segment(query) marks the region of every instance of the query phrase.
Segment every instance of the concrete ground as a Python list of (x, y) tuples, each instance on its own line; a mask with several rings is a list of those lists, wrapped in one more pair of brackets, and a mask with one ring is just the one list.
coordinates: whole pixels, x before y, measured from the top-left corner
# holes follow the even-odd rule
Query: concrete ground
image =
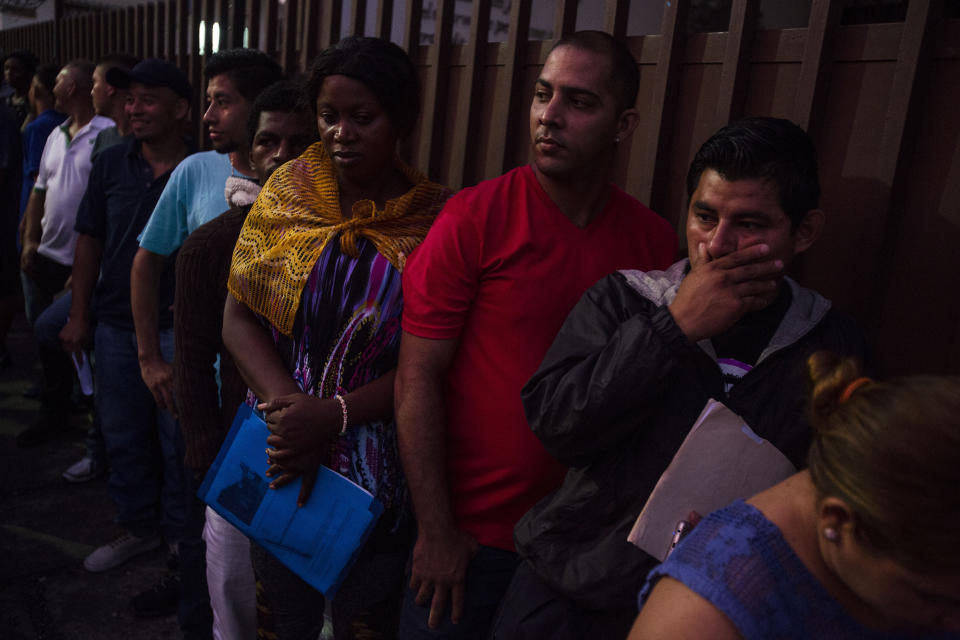
[(82, 561), (93, 549), (123, 533), (113, 522), (113, 509), (103, 477), (85, 484), (70, 484), (61, 479), (61, 472), (84, 454), (83, 438), (89, 419), (80, 413), (72, 416), (69, 428), (47, 444), (22, 450), (15, 445), (14, 436), (39, 417), (39, 403), (21, 395), (39, 376), (36, 345), (22, 315), (18, 317), (7, 341), (13, 363), (0, 372), (0, 636), (7, 640), (142, 639), (171, 639), (181, 637), (174, 617), (140, 619), (133, 616), (129, 599), (156, 583), (166, 571), (166, 554), (161, 550), (144, 554), (115, 569), (95, 575), (83, 570)]

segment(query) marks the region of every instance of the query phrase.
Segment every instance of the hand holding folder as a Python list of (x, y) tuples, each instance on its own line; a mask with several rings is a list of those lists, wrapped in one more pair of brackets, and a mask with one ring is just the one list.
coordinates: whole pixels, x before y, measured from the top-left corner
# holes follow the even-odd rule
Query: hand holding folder
[(278, 489), (269, 489), (270, 479), (265, 475), (268, 465), (264, 452), (269, 431), (264, 421), (249, 406), (241, 405), (226, 440), (198, 492), (199, 497), (246, 535), (268, 550), (289, 568), (330, 599), (348, 572), (384, 508), (369, 492), (327, 467), (319, 467), (310, 497), (302, 507), (297, 506), (302, 478)]
[(692, 511), (705, 515), (737, 499), (746, 498), (766, 489), (796, 472), (795, 467), (774, 445), (756, 435), (744, 421), (721, 403), (710, 399), (671, 462), (660, 478), (648, 499), (628, 537), (629, 541), (659, 560), (663, 560), (668, 553), (676, 526)]

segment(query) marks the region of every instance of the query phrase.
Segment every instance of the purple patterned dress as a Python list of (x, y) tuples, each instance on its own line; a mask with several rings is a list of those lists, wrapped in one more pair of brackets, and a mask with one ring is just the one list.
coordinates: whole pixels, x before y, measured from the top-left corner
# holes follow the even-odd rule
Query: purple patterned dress
[[(397, 367), (402, 306), (401, 275), (376, 249), (372, 243), (364, 239), (357, 241), (358, 258), (353, 258), (341, 252), (339, 240), (333, 238), (326, 246), (309, 275), (296, 316), (292, 337), (283, 334), (270, 325), (271, 334), (281, 358), (301, 389), (310, 395), (327, 398), (348, 393), (380, 377)], [(406, 514), (406, 491), (397, 448), (395, 422), (391, 420), (354, 425), (334, 443), (327, 466), (371, 492), (385, 507), (383, 524), (391, 531)], [(250, 393), (247, 403), (256, 402)]]

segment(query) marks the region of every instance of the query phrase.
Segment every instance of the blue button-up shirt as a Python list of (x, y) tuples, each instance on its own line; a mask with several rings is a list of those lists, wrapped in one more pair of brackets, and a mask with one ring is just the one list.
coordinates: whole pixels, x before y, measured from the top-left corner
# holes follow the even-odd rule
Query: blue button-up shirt
[[(97, 322), (104, 322), (114, 327), (133, 330), (133, 324), (130, 299), (130, 273), (134, 257), (139, 247), (137, 238), (150, 216), (170, 176), (171, 170), (158, 177), (154, 177), (152, 168), (142, 155), (139, 141), (128, 135), (118, 144), (104, 150), (96, 157), (91, 172), (88, 186), (78, 212), (75, 228), (77, 232), (97, 238), (103, 242), (100, 276), (94, 294), (92, 310)], [(175, 254), (166, 258), (162, 274), (158, 301), (160, 314), (159, 329), (172, 328), (172, 314), (169, 310), (174, 298)]]

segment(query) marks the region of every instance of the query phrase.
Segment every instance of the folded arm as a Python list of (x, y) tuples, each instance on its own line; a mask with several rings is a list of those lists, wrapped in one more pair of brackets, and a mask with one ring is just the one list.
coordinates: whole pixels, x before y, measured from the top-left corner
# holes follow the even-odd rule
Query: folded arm
[[(304, 480), (299, 502), (305, 503), (310, 493), (316, 468), (328, 460), (330, 440), (338, 436), (344, 424), (343, 406), (335, 398), (319, 398), (303, 392), (286, 367), (267, 329), (247, 306), (228, 295), (224, 306), (223, 341), (247, 384), (261, 402), (258, 406), (263, 412), (271, 433), (266, 442), (271, 448), (267, 453), (270, 466), (268, 474), (275, 478), (271, 486), (278, 488), (302, 476)], [(342, 396), (347, 409), (347, 430), (355, 425), (390, 419), (393, 411), (394, 370)]]

